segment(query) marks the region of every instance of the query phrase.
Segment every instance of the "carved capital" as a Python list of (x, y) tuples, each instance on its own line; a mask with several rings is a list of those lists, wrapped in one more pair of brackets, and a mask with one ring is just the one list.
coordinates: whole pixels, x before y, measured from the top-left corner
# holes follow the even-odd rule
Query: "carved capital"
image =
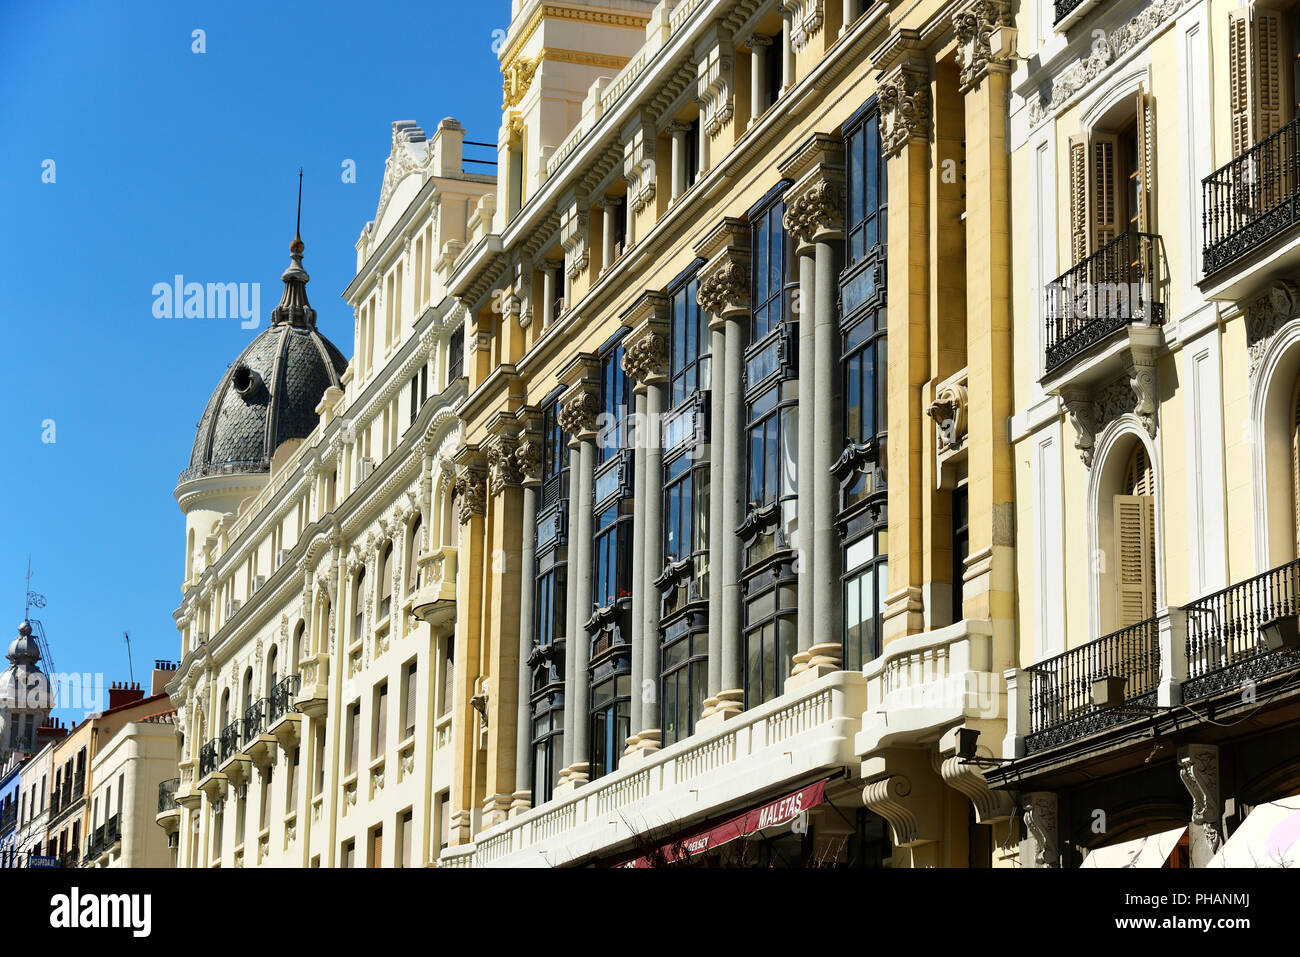
[(485, 492), (487, 473), (483, 467), (476, 465), (459, 467), (454, 488), (458, 498), (459, 518), (461, 525), (469, 522), (476, 516), (483, 516), (485, 512)]
[(596, 431), (600, 406), (597, 394), (593, 388), (576, 388), (565, 394), (557, 418), (562, 429), (569, 435), (578, 439), (584, 439), (593, 436)]
[(975, 0), (969, 7), (953, 15), (953, 25), (958, 41), (956, 59), (959, 70), (959, 87), (964, 93), (977, 84), (992, 70), (1009, 72), (1014, 51), (1014, 40), (1009, 47), (1005, 40), (995, 41), (995, 31), (1013, 31), (1009, 3), (1005, 0)]
[(882, 78), (878, 96), (880, 108), (882, 150), (887, 157), (896, 155), (910, 142), (926, 144), (932, 139), (932, 103), (929, 85), (929, 72), (927, 67), (913, 57), (906, 60)]
[(519, 487), (522, 482), (522, 475), (516, 457), (517, 445), (514, 439), (503, 436), (495, 436), (484, 445), (484, 453), (488, 469), (489, 485), (492, 496), (497, 496), (510, 487)]

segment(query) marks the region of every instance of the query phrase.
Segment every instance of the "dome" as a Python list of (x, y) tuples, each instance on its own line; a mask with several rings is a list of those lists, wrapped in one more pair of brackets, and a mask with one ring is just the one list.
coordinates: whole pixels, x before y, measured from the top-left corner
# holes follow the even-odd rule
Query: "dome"
[[(21, 713), (44, 711), (49, 710), (51, 699), (49, 680), (36, 663), (42, 658), (37, 642), (32, 636), (31, 626), (25, 621), (19, 625), (18, 636), (9, 644), (7, 656), (10, 664), (0, 675), (0, 707), (4, 712)], [(6, 714), (0, 714), (0, 728), (6, 727)]]
[(348, 362), (339, 350), (315, 328), (316, 313), (308, 303), (305, 287), (310, 278), (302, 266), (303, 243), (297, 236), (290, 247), (292, 262), (282, 275), (284, 291), (280, 304), (272, 311), (270, 327), (260, 333), (228, 368), (207, 403), (197, 429), (188, 468), (180, 475), (180, 483), (212, 474), (267, 472), (276, 449), (285, 441), (307, 437), (318, 423), (317, 406), (328, 387), (339, 387)]

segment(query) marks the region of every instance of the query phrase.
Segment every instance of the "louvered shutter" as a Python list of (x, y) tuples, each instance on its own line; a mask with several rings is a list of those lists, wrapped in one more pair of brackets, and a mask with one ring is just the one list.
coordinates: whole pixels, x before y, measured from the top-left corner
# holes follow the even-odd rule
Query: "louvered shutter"
[(1289, 65), (1284, 63), (1285, 27), (1283, 16), (1279, 11), (1253, 7), (1253, 20), (1252, 79), (1254, 100), (1255, 142), (1262, 140), (1278, 130), (1286, 123), (1286, 102), (1284, 69)]
[[(1138, 179), (1136, 192), (1137, 202), (1136, 221), (1138, 232), (1155, 233), (1154, 212), (1154, 161), (1154, 109), (1151, 95), (1139, 84), (1136, 107), (1137, 168), (1134, 172)], [(1140, 243), (1137, 248), (1142, 249)]]
[(405, 736), (409, 736), (415, 732), (416, 720), (418, 677), (417, 664), (412, 661), (407, 670), (404, 711), (404, 726)]
[(1154, 615), (1154, 498), (1148, 495), (1117, 495), (1114, 500), (1117, 561), (1117, 627), (1123, 628), (1140, 622)]
[(1071, 250), (1071, 264), (1076, 265), (1087, 257), (1089, 245), (1088, 236), (1088, 151), (1086, 139), (1081, 136), (1072, 136), (1070, 140), (1069, 168)]
[(371, 755), (372, 759), (382, 756), (386, 749), (387, 710), (388, 694), (388, 686), (386, 682), (379, 690), (377, 706), (375, 737), (375, 754)]
[(1099, 133), (1094, 135), (1089, 147), (1089, 166), (1088, 170), (1089, 210), (1091, 217), (1092, 252), (1096, 252), (1114, 240), (1121, 230), (1118, 221), (1118, 192), (1116, 180), (1116, 165), (1117, 139), (1115, 135)]
[(1253, 145), (1251, 111), (1252, 102), (1251, 87), (1251, 27), (1248, 8), (1229, 11), (1228, 67), (1230, 90), (1229, 102), (1232, 150), (1233, 156), (1240, 156)]

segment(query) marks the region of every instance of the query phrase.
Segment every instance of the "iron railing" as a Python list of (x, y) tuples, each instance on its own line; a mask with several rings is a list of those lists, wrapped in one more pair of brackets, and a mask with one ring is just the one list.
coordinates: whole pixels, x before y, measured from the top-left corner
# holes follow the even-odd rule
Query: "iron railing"
[(1133, 713), (1122, 709), (1098, 708), (1092, 698), (1094, 680), (1106, 677), (1126, 678), (1125, 701), (1139, 704), (1148, 699), (1153, 703), (1160, 679), (1160, 663), (1158, 618), (1153, 617), (1024, 669), (1030, 674), (1030, 732), (1026, 738), (1026, 752), (1039, 751), (1132, 719)]
[(194, 479), (216, 475), (270, 472), (270, 459), (258, 459), (256, 460), (237, 460), (188, 468), (179, 473), (177, 483), (178, 485)]
[(239, 750), (241, 742), (242, 722), (237, 719), (224, 726), (220, 736), (220, 760), (223, 764), (234, 756)]
[(1046, 371), (1051, 372), (1116, 331), (1132, 324), (1161, 324), (1164, 306), (1160, 301), (1160, 238), (1158, 234), (1125, 232), (1049, 284), (1046, 290)]
[(1203, 266), (1205, 275), (1209, 276), (1260, 246), (1300, 220), (1300, 116), (1293, 120), (1203, 180)]
[(246, 746), (267, 730), (268, 699), (264, 698), (259, 700), (247, 708), (243, 720), (243, 740)]
[(270, 699), (270, 720), (272, 724), (294, 709), (294, 700), (299, 690), (301, 682), (300, 675), (292, 674), (286, 676), (273, 687)]
[(176, 793), (180, 785), (180, 779), (178, 777), (164, 780), (158, 785), (158, 814), (177, 809)]
[(1053, 23), (1057, 25), (1082, 4), (1085, 0), (1055, 0), (1054, 5), (1055, 17)]
[(216, 738), (201, 747), (199, 755), (199, 780), (216, 771), (218, 762), (219, 742)]
[(1300, 614), (1300, 560), (1295, 560), (1207, 596), (1186, 606), (1188, 679), (1183, 686), (1183, 698), (1188, 700), (1231, 689), (1239, 689), (1248, 680), (1258, 679), (1299, 664), (1294, 657), (1283, 654), (1270, 654), (1260, 638), (1259, 626), (1273, 619)]

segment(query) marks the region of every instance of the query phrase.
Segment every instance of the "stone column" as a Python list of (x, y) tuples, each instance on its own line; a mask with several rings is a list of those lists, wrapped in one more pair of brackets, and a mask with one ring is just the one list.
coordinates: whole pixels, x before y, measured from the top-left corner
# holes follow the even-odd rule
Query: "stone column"
[(723, 436), (722, 479), (722, 537), (710, 543), (715, 555), (721, 557), (721, 583), (711, 575), (711, 587), (721, 600), (711, 608), (711, 617), (720, 604), (722, 619), (722, 639), (719, 684), (712, 713), (700, 725), (723, 720), (743, 710), (743, 649), (740, 576), (743, 562), (741, 542), (735, 531), (743, 521), (745, 488), (742, 374), (746, 327), (749, 319), (749, 223), (729, 217), (717, 225), (696, 248), (697, 255), (708, 260), (700, 273), (699, 303), (705, 311), (725, 322), (725, 340), (723, 352), (723, 413), (727, 427)]
[(842, 0), (842, 26), (839, 32), (839, 36), (843, 36), (850, 30), (853, 23), (859, 15), (859, 0)]
[(1008, 98), (1015, 43), (1008, 0), (974, 0), (952, 18), (957, 40), (958, 85), (964, 99), (966, 140), (966, 235), (978, 238), (966, 246), (968, 404), (967, 408), (970, 536), (960, 617), (991, 619), (999, 636), (1012, 641), (1015, 633), (1014, 461), (1006, 424), (1014, 409), (1010, 285), (1010, 175)]
[(543, 273), (542, 313), (541, 329), (547, 328), (553, 323), (555, 310), (556, 296), (555, 271), (563, 266), (563, 260), (544, 259), (538, 264)]
[(724, 448), (727, 424), (725, 417), (726, 351), (725, 320), (710, 314), (709, 325), (711, 340), (710, 440), (709, 583), (710, 607), (708, 641), (707, 695), (700, 718), (707, 718), (716, 708), (718, 694), (721, 689), (721, 662), (724, 637), (720, 601), (722, 584), (721, 549), (727, 534), (724, 516), (724, 501), (726, 493), (724, 466)]
[(668, 359), (669, 301), (661, 292), (647, 291), (640, 296), (622, 320), (633, 328), (625, 339), (624, 371), (638, 383), (638, 393), (644, 388), (645, 420), (638, 418), (638, 461), (644, 459), (645, 495), (636, 502), (637, 516), (644, 514), (641, 573), (634, 583), (634, 591), (641, 591), (641, 646), (633, 649), (635, 673), (645, 685), (633, 680), (633, 696), (641, 698), (640, 724), (629, 747), (629, 757), (642, 758), (659, 749), (661, 741), (660, 712), (658, 697), (660, 601), (655, 581), (663, 571), (662, 523), (663, 455), (660, 426), (666, 401), (665, 392)]
[(557, 791), (570, 790), (586, 782), (590, 774), (589, 729), (588, 713), (590, 680), (588, 667), (591, 646), (585, 625), (592, 612), (594, 518), (592, 506), (597, 418), (599, 411), (599, 360), (592, 354), (579, 354), (560, 371), (559, 380), (566, 387), (559, 417), (561, 427), (570, 436), (571, 458), (570, 538), (569, 542), (568, 583), (571, 616), (566, 625), (566, 650), (565, 749), (567, 766), (563, 769)]
[(1179, 747), (1178, 760), (1180, 777), (1192, 798), (1193, 805), (1189, 831), (1189, 848), (1192, 868), (1206, 867), (1222, 845), (1222, 809), (1220, 797), (1219, 750), (1215, 745), (1191, 744)]
[(754, 126), (768, 105), (764, 101), (768, 85), (766, 51), (773, 41), (771, 37), (753, 33), (748, 39), (746, 44), (751, 52), (751, 112), (748, 127)]
[(916, 51), (907, 51), (883, 75), (880, 86), (882, 152), (886, 156), (890, 215), (887, 229), (889, 246), (887, 324), (889, 343), (886, 379), (890, 400), (887, 412), (889, 479), (887, 501), (890, 554), (889, 581), (883, 627), (883, 643), (923, 631), (923, 496), (927, 488), (920, 463), (931, 452), (922, 425), (926, 420), (921, 399), (929, 353), (929, 301), (928, 282), (930, 141), (932, 135), (929, 61)]
[(602, 274), (612, 268), (616, 258), (614, 224), (620, 214), (621, 198), (606, 196), (602, 201), (603, 216), (602, 221)]
[(836, 522), (839, 489), (831, 470), (842, 449), (844, 431), (840, 419), (840, 339), (838, 321), (838, 274), (837, 251), (843, 236), (844, 158), (839, 138), (816, 133), (779, 166), (783, 176), (796, 180), (786, 198), (785, 228), (795, 238), (800, 259), (800, 357), (799, 538), (800, 544), (799, 651), (795, 658), (792, 675), (808, 674), (806, 681), (839, 668), (842, 658), (842, 629), (841, 546)]
[[(487, 471), (483, 453), (475, 445), (465, 445), (455, 454), (458, 519), (461, 525), (458, 550), (457, 602), (456, 647), (457, 666), (455, 670), (453, 707), (457, 715), (474, 715), (470, 703), (480, 676), (480, 658), (483, 641), (482, 592), (487, 543), (486, 503)], [(472, 809), (483, 794), (483, 782), (478, 778), (480, 741), (478, 720), (457, 722), (454, 736), (453, 781), (450, 797), (449, 845), (465, 844), (471, 839)], [(345, 597), (350, 590), (350, 577), (342, 576), (339, 586)], [(336, 692), (344, 670), (331, 668)], [(341, 726), (341, 715), (335, 716), (338, 709), (331, 709), (336, 734)], [(339, 607), (349, 617), (354, 609), (340, 602)], [(350, 617), (339, 622), (346, 631), (349, 627)], [(337, 789), (337, 759), (332, 787)], [(331, 824), (331, 843), (336, 828)]]
[(1059, 844), (1058, 799), (1054, 792), (1039, 791), (1025, 793), (1020, 800), (1024, 823), (1024, 836), (1021, 841), (1020, 862), (1021, 867), (1044, 868), (1059, 867)]
[(686, 168), (687, 150), (695, 148), (693, 144), (688, 143), (687, 136), (691, 128), (689, 124), (678, 122), (672, 122), (666, 127), (666, 131), (671, 137), (671, 186), (670, 201), (674, 202), (687, 190), (686, 177)]
[[(633, 501), (632, 585), (631, 608), (631, 668), (630, 735), (626, 742), (625, 760), (637, 750), (643, 714), (641, 690), (645, 676), (644, 671), (643, 646), (646, 641), (644, 606), (656, 596), (644, 588), (646, 565), (645, 557), (647, 529), (644, 505), (649, 494), (646, 475), (645, 436), (647, 425), (647, 405), (646, 388), (639, 380), (634, 384), (635, 406), (635, 427)], [(628, 365), (625, 351), (624, 368)]]
[(782, 84), (780, 93), (783, 97), (795, 83), (795, 69), (792, 33), (793, 26), (792, 21), (793, 13), (789, 6), (783, 3), (781, 7), (782, 17)]
[(523, 501), (521, 529), (522, 543), (517, 720), (516, 773), (515, 789), (510, 810), (511, 817), (531, 808), (532, 790), (532, 751), (531, 670), (529, 663), (535, 640), (536, 538), (536, 515), (541, 481), (541, 452), (540, 437), (536, 430), (536, 411), (526, 410), (518, 416), (525, 427), (515, 457), (523, 486)]

